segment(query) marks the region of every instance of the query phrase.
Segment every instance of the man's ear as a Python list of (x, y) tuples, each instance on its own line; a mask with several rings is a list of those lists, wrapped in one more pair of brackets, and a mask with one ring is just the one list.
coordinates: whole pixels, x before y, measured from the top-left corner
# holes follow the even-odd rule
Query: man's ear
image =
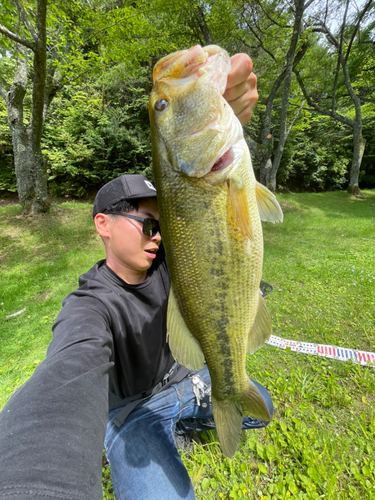
[(94, 221), (97, 233), (103, 238), (105, 238), (110, 236), (109, 231), (109, 225), (111, 221), (110, 221), (108, 216), (104, 214), (100, 213), (99, 213), (95, 216)]

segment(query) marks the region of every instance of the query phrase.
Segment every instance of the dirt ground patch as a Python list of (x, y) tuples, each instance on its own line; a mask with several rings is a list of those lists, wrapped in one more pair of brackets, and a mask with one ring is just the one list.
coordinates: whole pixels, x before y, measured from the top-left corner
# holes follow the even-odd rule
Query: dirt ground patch
[(15, 193), (13, 194), (7, 195), (6, 197), (2, 196), (0, 196), (0, 207), (2, 207), (12, 205), (19, 205), (18, 195)]

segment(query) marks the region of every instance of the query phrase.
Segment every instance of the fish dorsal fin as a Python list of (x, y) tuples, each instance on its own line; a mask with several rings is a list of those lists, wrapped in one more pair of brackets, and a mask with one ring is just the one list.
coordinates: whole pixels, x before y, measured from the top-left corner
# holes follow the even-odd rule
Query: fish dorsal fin
[(169, 346), (173, 356), (177, 362), (194, 371), (202, 369), (204, 365), (204, 355), (199, 342), (190, 332), (180, 312), (172, 287), (171, 286), (169, 297), (167, 316), (167, 328), (169, 339)]
[(274, 194), (268, 189), (257, 181), (255, 190), (257, 203), (260, 217), (260, 220), (274, 223), (283, 221), (283, 213), (281, 208)]
[(229, 178), (227, 181), (229, 189), (229, 193), (232, 210), (235, 219), (237, 223), (239, 228), (243, 235), (253, 241), (254, 237), (253, 228), (249, 212), (247, 196), (246, 195), (246, 191), (244, 187), (239, 188), (234, 180)]
[(271, 319), (266, 305), (264, 299), (259, 291), (259, 297), (257, 313), (255, 319), (254, 323), (251, 329), (248, 338), (247, 350), (251, 355), (259, 348), (263, 346), (266, 341), (270, 338), (272, 331)]

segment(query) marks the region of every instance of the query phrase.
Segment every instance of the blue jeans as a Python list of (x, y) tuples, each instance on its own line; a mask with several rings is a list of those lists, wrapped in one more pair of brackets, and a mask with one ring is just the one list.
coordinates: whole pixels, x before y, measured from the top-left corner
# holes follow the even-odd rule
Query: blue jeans
[[(183, 464), (177, 449), (174, 438), (175, 431), (180, 432), (207, 430), (215, 428), (211, 408), (205, 413), (199, 405), (198, 407), (190, 374), (179, 383), (171, 386), (139, 404), (128, 416), (120, 429), (113, 423), (113, 419), (122, 408), (117, 408), (109, 413), (105, 443), (106, 454), (110, 465), (113, 488), (116, 500), (191, 500), (195, 498), (193, 487), (186, 469)], [(243, 429), (262, 428), (269, 424), (246, 416), (243, 421)], [(273, 407), (271, 398), (267, 390), (257, 382), (253, 381), (262, 394), (271, 415), (273, 415)], [(210, 385), (209, 373), (206, 365), (201, 371), (197, 372), (205, 384)]]

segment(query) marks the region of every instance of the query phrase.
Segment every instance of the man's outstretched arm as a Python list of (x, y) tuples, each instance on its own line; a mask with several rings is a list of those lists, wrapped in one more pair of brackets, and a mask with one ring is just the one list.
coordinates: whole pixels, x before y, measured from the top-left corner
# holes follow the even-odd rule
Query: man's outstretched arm
[(108, 413), (108, 372), (111, 367), (110, 358), (112, 347), (112, 340), (103, 314), (98, 314), (98, 300), (86, 298), (76, 307), (64, 306), (55, 325), (54, 338), (49, 347), (46, 359), (39, 365), (30, 379), (13, 395), (0, 414), (0, 448), (2, 452), (2, 463), (0, 469), (0, 498), (23, 500), (40, 499), (67, 499), (98, 500), (102, 498), (102, 452)]

